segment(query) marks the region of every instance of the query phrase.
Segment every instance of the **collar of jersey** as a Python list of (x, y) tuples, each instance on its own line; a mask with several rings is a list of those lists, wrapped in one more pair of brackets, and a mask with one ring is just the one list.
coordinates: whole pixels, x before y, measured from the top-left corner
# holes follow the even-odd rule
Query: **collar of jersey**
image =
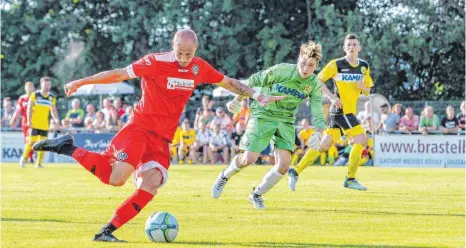
[(38, 93), (44, 98), (46, 98), (50, 96), (50, 93), (48, 93), (45, 97), (39, 89)]
[(357, 63), (358, 64), (354, 65), (350, 62), (346, 56), (344, 57), (345, 59), (351, 67), (356, 68), (358, 65), (359, 67), (359, 58), (357, 58)]

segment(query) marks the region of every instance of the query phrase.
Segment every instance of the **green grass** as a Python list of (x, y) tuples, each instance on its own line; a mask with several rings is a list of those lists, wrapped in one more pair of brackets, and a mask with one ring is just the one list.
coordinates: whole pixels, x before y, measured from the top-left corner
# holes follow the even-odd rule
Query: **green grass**
[[(45, 169), (39, 170), (30, 165), (21, 170), (16, 164), (1, 164), (2, 218), (2, 247), (213, 247), (464, 247), (465, 238), (464, 169), (421, 169), (359, 168), (359, 180), (370, 189), (365, 193), (342, 188), (346, 168), (324, 167), (313, 167), (306, 170), (301, 177), (296, 192), (289, 192), (286, 177), (264, 197), (267, 210), (255, 211), (246, 199), (253, 185), (257, 185), (269, 167), (262, 166), (250, 167), (230, 180), (221, 199), (215, 200), (210, 195), (210, 187), (222, 166), (171, 166), (168, 183), (145, 209), (134, 219), (115, 233), (117, 237), (127, 240), (127, 244), (108, 244), (91, 242), (91, 238), (111, 216), (113, 212), (135, 189), (131, 183), (119, 188), (104, 185), (89, 173), (77, 165), (46, 165)], [(176, 216), (180, 224), (180, 233), (173, 244), (151, 244), (143, 232), (145, 219), (154, 211), (168, 211)]]

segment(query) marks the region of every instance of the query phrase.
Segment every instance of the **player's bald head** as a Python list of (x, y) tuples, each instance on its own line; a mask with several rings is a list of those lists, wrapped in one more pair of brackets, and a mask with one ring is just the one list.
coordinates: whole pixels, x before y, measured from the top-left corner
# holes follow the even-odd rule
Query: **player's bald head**
[(177, 31), (174, 37), (173, 41), (175, 44), (178, 43), (192, 42), (193, 43), (196, 45), (198, 44), (198, 40), (197, 36), (195, 32), (189, 29), (182, 29), (178, 31)]

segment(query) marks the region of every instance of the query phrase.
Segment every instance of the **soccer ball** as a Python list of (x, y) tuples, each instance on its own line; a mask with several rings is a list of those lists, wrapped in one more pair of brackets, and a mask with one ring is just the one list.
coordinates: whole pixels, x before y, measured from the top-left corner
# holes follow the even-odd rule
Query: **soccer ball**
[(159, 242), (166, 243), (173, 242), (177, 236), (179, 231), (179, 227), (178, 223), (176, 219), (172, 214), (165, 212), (154, 212), (147, 220), (145, 226), (145, 230), (146, 234), (151, 241), (155, 242)]

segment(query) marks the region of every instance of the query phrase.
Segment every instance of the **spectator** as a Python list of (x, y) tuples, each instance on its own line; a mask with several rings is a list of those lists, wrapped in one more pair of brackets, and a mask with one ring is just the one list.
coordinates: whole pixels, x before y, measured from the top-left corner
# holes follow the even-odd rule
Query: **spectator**
[(123, 107), (122, 100), (119, 98), (115, 98), (113, 102), (113, 106), (117, 114), (118, 118), (121, 118), (122, 115), (125, 114), (125, 109)]
[(397, 114), (399, 118), (401, 118), (402, 106), (401, 104), (396, 104), (392, 106), (392, 113), (396, 114), (396, 116)]
[(105, 118), (106, 122), (107, 121), (111, 118), (110, 113), (111, 111), (112, 113), (113, 107), (109, 98), (105, 98), (103, 101), (103, 109), (99, 110), (104, 114)]
[(411, 134), (411, 132), (418, 129), (419, 121), (419, 116), (415, 115), (414, 114), (413, 110), (411, 107), (407, 107), (405, 111), (405, 115), (402, 118), (401, 117), (399, 130), (405, 133), (410, 134)]
[(112, 132), (119, 131), (120, 129), (120, 121), (117, 112), (114, 108), (113, 108), (109, 110), (109, 119), (106, 120), (106, 127), (108, 131)]
[(229, 115), (225, 113), (223, 107), (218, 107), (216, 110), (216, 115), (212, 121), (210, 125), (211, 129), (214, 129), (217, 124), (219, 124), (222, 130), (223, 131), (228, 133), (231, 131), (232, 125), (232, 121)]
[(87, 112), (85, 116), (85, 119), (91, 119), (92, 121), (95, 120), (96, 116), (96, 109), (94, 105), (93, 104), (89, 104), (86, 106), (86, 110)]
[[(72, 126), (70, 120), (65, 118), (66, 119), (62, 119), (61, 124), (61, 128), (67, 130), (71, 128)], [(52, 127), (52, 128), (56, 128), (54, 127), (56, 126)]]
[(227, 135), (223, 130), (222, 132), (221, 125), (219, 124), (215, 124), (213, 128), (213, 132), (210, 138), (209, 143), (209, 151), (208, 151), (211, 163), (216, 163), (219, 159), (219, 155), (222, 154), (223, 159), (223, 163), (228, 163), (228, 154), (227, 139)]
[(3, 106), (1, 116), (1, 126), (7, 127), (9, 124), (10, 119), (12, 118), (15, 111), (14, 110), (12, 102), (10, 97), (5, 97), (3, 100)]
[(364, 105), (364, 111), (359, 112), (357, 116), (357, 118), (360, 122), (362, 127), (365, 131), (367, 131), (371, 132), (372, 126), (373, 124), (376, 128), (379, 124), (380, 120), (379, 114), (377, 112), (373, 112), (372, 109), (370, 101), (366, 101)]
[(65, 119), (70, 123), (71, 127), (82, 127), (84, 126), (83, 119), (84, 121), (84, 116), (85, 114), (83, 109), (81, 108), (80, 107), (80, 100), (76, 98), (72, 100), (72, 109), (69, 110), (66, 115)]
[(446, 134), (457, 133), (459, 130), (458, 125), (459, 123), (457, 118), (455, 115), (454, 108), (450, 105), (448, 105), (446, 109), (446, 115), (442, 118), (441, 123), (441, 129), (445, 135)]
[(419, 131), (424, 135), (428, 135), (428, 132), (435, 131), (437, 130), (440, 124), (440, 121), (438, 117), (434, 112), (432, 106), (428, 106), (423, 109), (424, 115), (420, 119), (419, 127)]
[[(196, 114), (194, 124), (194, 128), (199, 127), (199, 119), (203, 114), (204, 111), (208, 109), (209, 109), (209, 104), (210, 100), (208, 95), (203, 95), (202, 97), (201, 104), (201, 105), (198, 109), (197, 107)], [(180, 122), (182, 121), (181, 119)]]
[[(189, 122), (190, 117), (189, 119), (189, 114), (186, 110), (186, 106), (185, 106), (182, 113), (181, 114), (180, 118), (179, 119), (178, 125), (181, 126), (185, 119), (188, 119)], [(197, 127), (195, 126), (194, 126), (195, 128)]]
[(121, 116), (120, 123), (121, 123), (120, 126), (124, 126), (131, 118), (132, 120), (133, 114), (133, 106), (129, 105), (130, 106), (127, 106), (125, 110), (125, 114)]
[(198, 126), (196, 127), (199, 127), (200, 123), (204, 123), (205, 124), (209, 127), (209, 123), (211, 123), (214, 118), (213, 112), (212, 109), (205, 109), (203, 112), (202, 116), (200, 117), (198, 121)]
[(240, 123), (241, 125), (246, 126), (246, 124), (249, 118), (250, 114), (250, 110), (248, 102), (248, 98), (242, 100), (242, 107), (240, 112), (236, 113), (233, 118), (233, 125), (237, 124), (235, 123)]
[[(183, 164), (185, 163), (184, 158), (188, 155), (191, 150), (191, 147), (196, 139), (196, 131), (190, 127), (190, 123), (189, 119), (184, 119), (182, 125), (182, 129), (179, 135), (180, 145), (178, 151), (178, 160), (179, 164)], [(190, 156), (187, 162), (188, 164), (192, 164), (191, 156)]]
[(400, 120), (400, 116), (394, 113), (390, 112), (388, 104), (384, 103), (380, 107), (382, 114), (380, 124), (379, 122), (378, 130), (383, 132), (386, 133), (391, 133), (397, 130)]
[(91, 117), (86, 117), (84, 120), (84, 126), (86, 130), (86, 131), (90, 132), (88, 131), (93, 131), (94, 129), (93, 123), (95, 119), (89, 118)]
[(466, 130), (466, 101), (463, 101), (460, 106), (460, 111), (462, 112), (457, 115), (458, 122), (458, 126), (462, 131)]
[(209, 140), (210, 142), (211, 133), (209, 129), (207, 128), (207, 124), (203, 122), (199, 122), (199, 128), (196, 133), (196, 139), (194, 143), (191, 147), (190, 155), (193, 163), (198, 163), (199, 153), (203, 153), (203, 163), (207, 163), (208, 158)]
[(99, 133), (105, 130), (106, 125), (105, 116), (103, 112), (101, 111), (97, 111), (96, 115), (96, 119), (94, 120), (92, 125), (96, 133)]
[(309, 119), (305, 118), (303, 118), (301, 122), (302, 128), (299, 132), (298, 134), (298, 138), (300, 143), (300, 147), (303, 151), (303, 152), (307, 151), (307, 143), (310, 138), (315, 132), (315, 131), (310, 125)]
[(244, 131), (245, 125), (244, 125), (239, 122), (235, 124), (235, 130), (232, 132), (231, 137), (230, 156), (232, 159), (240, 151), (239, 146), (242, 137), (244, 133)]

